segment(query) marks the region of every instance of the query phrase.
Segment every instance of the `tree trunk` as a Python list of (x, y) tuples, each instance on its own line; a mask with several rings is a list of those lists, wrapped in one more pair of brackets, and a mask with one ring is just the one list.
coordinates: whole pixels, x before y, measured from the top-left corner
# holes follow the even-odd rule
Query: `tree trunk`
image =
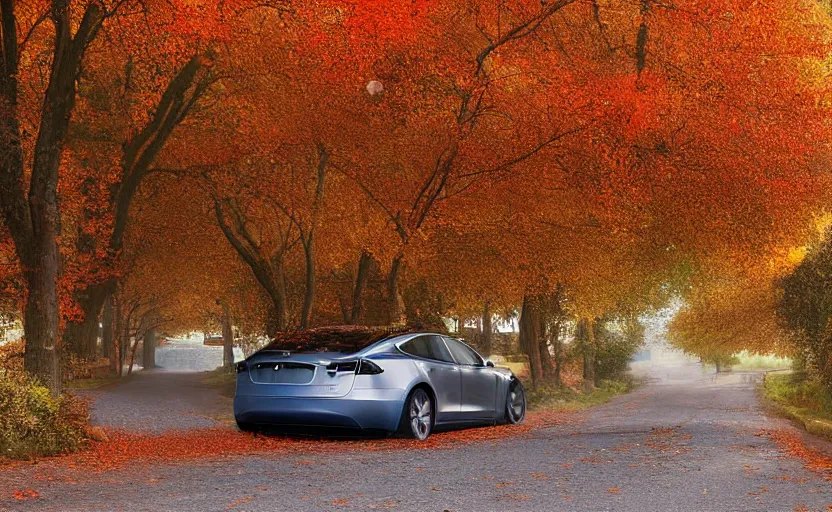
[(108, 358), (112, 357), (113, 347), (113, 300), (113, 296), (109, 295), (106, 299), (104, 305), (102, 317), (103, 330), (102, 335), (102, 353), (103, 357)]
[(400, 288), (400, 274), (403, 261), (403, 255), (398, 255), (393, 259), (388, 279), (387, 287), (389, 308), (388, 323), (392, 325), (400, 325), (406, 323), (405, 310), (404, 303)]
[(136, 355), (139, 342), (139, 337), (137, 336), (133, 342), (132, 347), (130, 347), (128, 342), (128, 348), (130, 348), (130, 359), (128, 368), (127, 373), (128, 376), (131, 375), (135, 362)]
[[(312, 213), (308, 230), (304, 243), (306, 274), (306, 284), (303, 308), (301, 313), (300, 328), (304, 329), (311, 326), (311, 318), (316, 292), (316, 270), (314, 256), (315, 236), (321, 204), (324, 196), (326, 171), (329, 155), (323, 144), (319, 142), (317, 146), (318, 165), (317, 170), (316, 191), (312, 206)], [(293, 217), (298, 227), (302, 235), (302, 223)]]
[(486, 357), (490, 357), (493, 350), (492, 319), (492, 314), (490, 308), (490, 301), (485, 301), (482, 319), (482, 349)]
[(550, 329), (550, 319), (547, 317), (548, 309), (545, 313), (541, 314), (540, 323), (540, 330), (539, 347), (543, 377), (549, 380), (554, 380), (555, 372), (549, 345)]
[(33, 239), (34, 266), (26, 272), (28, 292), (24, 316), (24, 326), (26, 337), (26, 348), (24, 360), (24, 369), (39, 378), (55, 395), (61, 391), (61, 379), (58, 353), (59, 333), (59, 310), (57, 292), (57, 282), (60, 276), (61, 260), (58, 244), (60, 233), (60, 213), (56, 191), (60, 151), (50, 151), (42, 145), (60, 144), (64, 137), (47, 133), (60, 128), (48, 126), (54, 123), (53, 116), (44, 116), (44, 122), (49, 123), (46, 127), (42, 126), (39, 142), (40, 149), (36, 151), (34, 167), (43, 169), (38, 174), (42, 179), (33, 179), (29, 196)]
[(222, 322), (223, 350), (223, 366), (228, 367), (232, 366), (234, 362), (233, 347), (233, 333), (230, 309), (227, 303), (223, 301), (222, 304), (223, 315)]
[(99, 318), (105, 303), (114, 291), (116, 284), (114, 280), (92, 285), (82, 292), (76, 294), (76, 300), (83, 314), (83, 319), (79, 322), (68, 322), (63, 335), (63, 346), (80, 357), (87, 358), (95, 358), (97, 351), (97, 345), (99, 330)]
[(123, 374), (124, 368), (127, 358), (126, 359), (127, 352), (130, 346), (129, 322), (130, 321), (126, 322), (127, 326), (123, 326), (122, 333), (119, 340), (118, 367), (118, 374), (120, 378)]
[(588, 318), (582, 318), (579, 322), (579, 333), (581, 341), (581, 350), (583, 358), (583, 387), (586, 392), (592, 391), (595, 387), (595, 330), (594, 321)]
[(519, 338), (520, 349), (528, 356), (529, 360), (530, 372), (532, 380), (532, 385), (535, 386), (542, 380), (541, 362), (538, 341), (540, 337), (539, 329), (540, 325), (539, 316), (540, 318), (539, 310), (534, 303), (533, 299), (527, 295), (524, 298), (519, 325), (520, 329)]
[(358, 267), (352, 300), (352, 305), (350, 319), (349, 323), (353, 325), (359, 324), (363, 320), (364, 308), (364, 296), (372, 264), (372, 257), (369, 252), (363, 250), (359, 258)]
[(306, 275), (304, 300), (300, 320), (300, 329), (305, 329), (311, 326), (311, 316), (315, 298), (316, 290), (316, 273), (314, 255), (314, 231), (310, 229), (307, 241), (303, 244), (305, 256), (305, 265)]
[(111, 283), (105, 283), (91, 286), (76, 298), (79, 306), (84, 316), (80, 322), (68, 322), (63, 335), (63, 346), (78, 356), (88, 359), (94, 359), (97, 354), (97, 345), (99, 330), (99, 318), (104, 304), (111, 293)]
[(152, 327), (144, 333), (142, 356), (142, 365), (145, 371), (156, 367), (155, 360), (155, 353), (157, 341), (156, 331)]
[(121, 374), (122, 374), (120, 364), (123, 360), (122, 353), (122, 343), (123, 329), (122, 324), (123, 320), (122, 315), (122, 306), (120, 297), (116, 294), (113, 299), (114, 304), (113, 313), (113, 317), (114, 341), (113, 346), (114, 352), (112, 360), (112, 368), (120, 378)]
[(59, 325), (59, 315), (56, 285), (58, 261), (57, 245), (53, 239), (54, 248), (41, 251), (41, 267), (25, 271), (28, 290), (24, 314), (24, 327), (26, 339), (24, 358), (24, 369), (36, 377), (55, 394), (60, 393), (62, 385), (57, 342)]
[(559, 387), (563, 385), (562, 378), (562, 369), (564, 356), (563, 351), (563, 343), (560, 334), (561, 324), (560, 319), (552, 323), (553, 325), (551, 334), (552, 346), (554, 353), (553, 359), (554, 361), (554, 374), (553, 378), (555, 383)]
[(275, 280), (272, 298), (274, 307), (273, 312), (274, 316), (272, 320), (272, 324), (275, 332), (280, 332), (286, 330), (288, 322), (287, 315), (286, 287), (285, 270), (282, 258), (277, 258), (274, 263), (274, 276)]
[(231, 199), (216, 199), (214, 206), (216, 218), (219, 226), (228, 241), (247, 264), (257, 280), (272, 302), (266, 321), (266, 331), (268, 335), (273, 335), (286, 329), (287, 323), (285, 275), (282, 250), (268, 257), (264, 254), (259, 246), (252, 242), (253, 238), (246, 225), (245, 220)]

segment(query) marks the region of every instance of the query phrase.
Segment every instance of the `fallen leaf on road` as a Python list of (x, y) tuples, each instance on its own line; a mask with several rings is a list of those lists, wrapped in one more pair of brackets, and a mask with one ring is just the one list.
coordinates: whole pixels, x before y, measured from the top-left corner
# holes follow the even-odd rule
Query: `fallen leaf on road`
[(13, 496), (16, 500), (21, 501), (29, 499), (35, 499), (40, 498), (40, 494), (36, 491), (32, 489), (25, 489), (23, 490), (14, 490)]
[(607, 491), (611, 494), (616, 494), (620, 493), (620, 488), (618, 487), (612, 487), (607, 489)]
[(226, 509), (226, 510), (230, 511), (243, 504), (249, 502), (253, 500), (253, 498), (249, 496), (250, 497), (245, 497), (237, 500), (231, 503)]

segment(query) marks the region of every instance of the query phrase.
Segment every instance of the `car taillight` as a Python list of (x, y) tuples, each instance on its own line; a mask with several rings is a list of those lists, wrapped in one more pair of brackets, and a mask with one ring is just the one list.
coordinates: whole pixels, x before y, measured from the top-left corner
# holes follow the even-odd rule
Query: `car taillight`
[(246, 372), (248, 369), (246, 361), (242, 361), (236, 364), (236, 373), (239, 373)]
[(351, 373), (356, 371), (358, 365), (357, 361), (349, 361), (345, 362), (330, 363), (327, 367), (327, 372), (331, 374), (338, 372), (349, 372)]
[(360, 375), (372, 375), (381, 374), (384, 370), (373, 362), (365, 359), (360, 360), (357, 368), (356, 373)]

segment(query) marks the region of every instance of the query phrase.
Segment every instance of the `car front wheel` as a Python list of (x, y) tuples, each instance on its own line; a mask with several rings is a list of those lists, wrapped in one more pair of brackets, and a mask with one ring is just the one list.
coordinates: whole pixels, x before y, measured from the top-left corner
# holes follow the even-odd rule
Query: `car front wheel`
[(431, 432), (433, 423), (433, 403), (431, 397), (424, 389), (418, 388), (409, 395), (404, 407), (400, 430), (402, 434), (416, 439), (422, 441), (428, 438)]
[(506, 401), (506, 421), (511, 424), (519, 424), (523, 422), (526, 411), (526, 398), (524, 389), (520, 381), (515, 379), (510, 383)]

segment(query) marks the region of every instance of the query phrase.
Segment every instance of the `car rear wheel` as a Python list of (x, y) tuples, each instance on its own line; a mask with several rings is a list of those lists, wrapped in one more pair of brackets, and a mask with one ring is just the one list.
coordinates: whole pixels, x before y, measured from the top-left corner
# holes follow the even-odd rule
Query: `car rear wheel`
[(433, 424), (433, 402), (429, 394), (423, 389), (417, 387), (409, 396), (404, 408), (400, 427), (400, 431), (403, 435), (417, 439), (422, 441), (428, 438), (431, 432)]
[(526, 398), (524, 389), (520, 381), (515, 379), (510, 383), (506, 401), (506, 422), (512, 424), (519, 424), (523, 422), (526, 411)]
[(256, 429), (255, 425), (250, 423), (242, 422), (241, 422), (235, 418), (235, 421), (239, 429), (244, 432), (254, 432)]

